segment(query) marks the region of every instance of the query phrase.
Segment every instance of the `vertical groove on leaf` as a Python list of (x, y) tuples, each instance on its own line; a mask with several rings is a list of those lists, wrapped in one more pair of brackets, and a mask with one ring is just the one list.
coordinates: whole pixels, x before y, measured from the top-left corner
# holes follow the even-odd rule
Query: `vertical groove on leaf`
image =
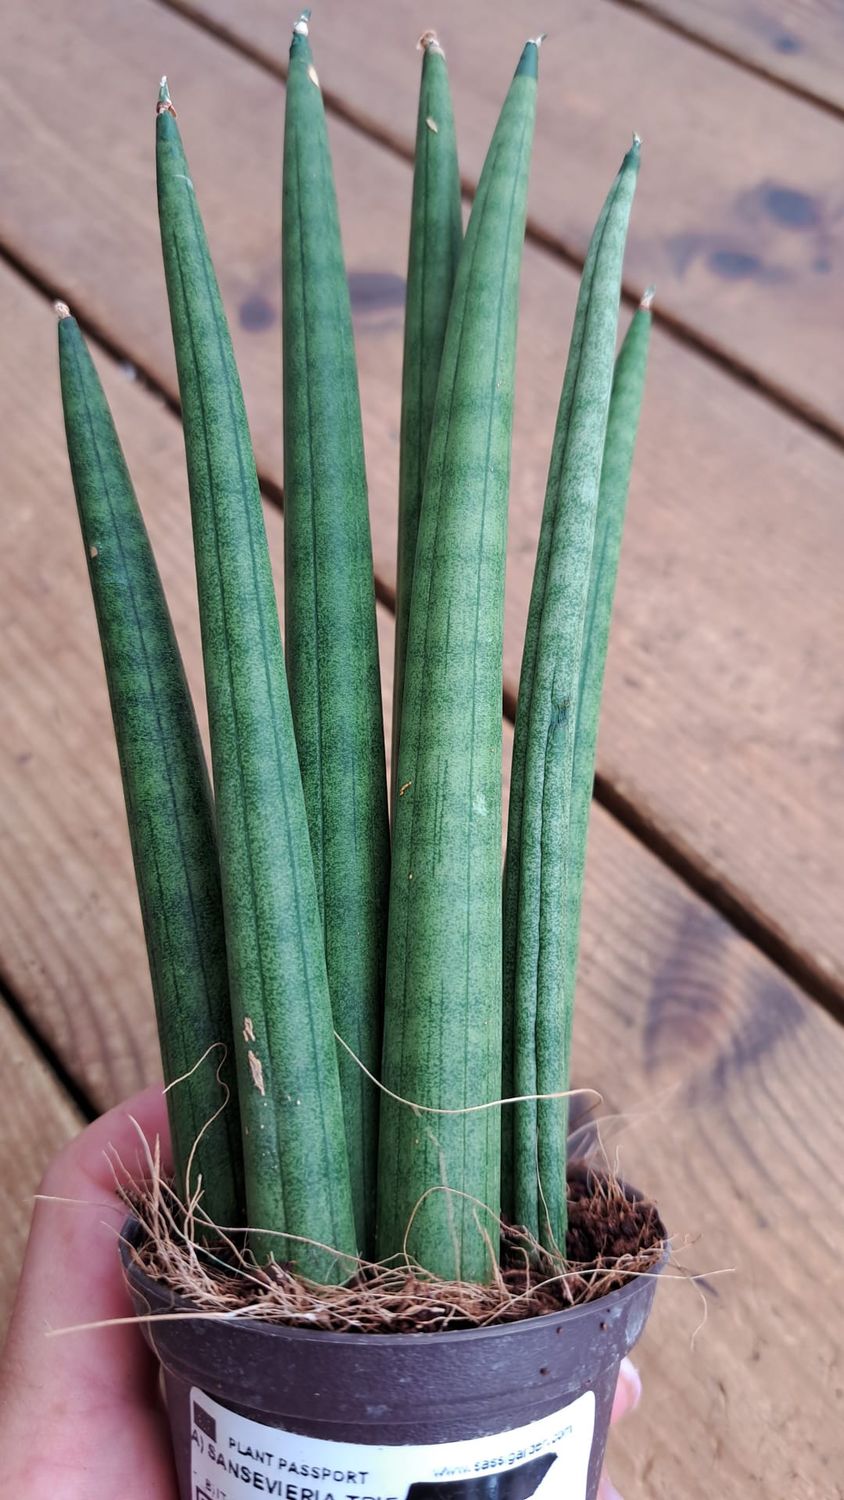
[[(217, 822), (242, 1125), (247, 1206), (255, 1255), (293, 1260), (302, 1274), (317, 1280), (344, 1279), (356, 1246), (349, 1175), (320, 915), (260, 497), (242, 395), (227, 325), (184, 153), (165, 85), (160, 99), (157, 126), (159, 218), (183, 414), (217, 808)], [(338, 1255), (274, 1236), (279, 1233), (320, 1241)]]
[(499, 1208), (500, 1120), (498, 1109), (467, 1115), (460, 1111), (498, 1098), (501, 1078), (501, 731), (503, 593), (518, 292), (536, 92), (537, 46), (529, 43), (508, 93), (481, 176), (454, 287), (435, 406), (418, 536), (410, 612), (398, 775), (405, 792), (395, 803), (385, 1022), (384, 1075), (388, 1088), (405, 1099), (456, 1114), (425, 1115), (386, 1098), (382, 1105), (379, 1193), (378, 1253), (386, 1257), (401, 1251), (414, 1212), (408, 1249), (434, 1274), (483, 1281), (492, 1275), (489, 1243), (497, 1250), (495, 1220)]
[(575, 986), (589, 818), (592, 795), (602, 692), (626, 508), (646, 373), (652, 318), (650, 310), (652, 293), (647, 293), (631, 322), (615, 364), (601, 476), (584, 635), (583, 664), (580, 672), (572, 780), (571, 867), (568, 882), (568, 909), (567, 986), (573, 995)]
[[(504, 887), (504, 1066), (502, 1084), (505, 1096), (557, 1093), (567, 1090), (573, 997), (571, 989), (573, 935), (568, 925), (572, 872), (577, 861), (572, 848), (572, 781), (581, 656), (618, 317), (623, 252), (639, 161), (639, 142), (634, 140), (600, 215), (585, 262), (554, 440), (526, 632), (515, 729)], [(546, 1247), (564, 1250), (566, 1226), (566, 1102), (559, 1099), (513, 1105), (505, 1122), (503, 1154), (504, 1205), (507, 1217), (529, 1229)]]
[[(379, 1075), (389, 876), (389, 828), (374, 581), (361, 418), (351, 314), (324, 111), (307, 35), (299, 29), (292, 40), (286, 97), (282, 227), (286, 662), (288, 682), (324, 930), (328, 982), (336, 1031), (373, 1075)], [(358, 1243), (371, 1254), (374, 1226), (379, 1092), (352, 1058), (342, 1050), (339, 1063)]]
[(106, 399), (77, 323), (64, 314), (59, 321), (60, 374), (69, 455), (108, 684), (153, 988), (165, 1081), (181, 1080), (167, 1094), (178, 1192), (189, 1197), (202, 1178), (202, 1210), (217, 1224), (229, 1226), (243, 1222), (242, 1179), (231, 1022), (213, 803), (192, 703), (156, 564)]
[(418, 526), (435, 399), (449, 309), (462, 240), (460, 184), (452, 107), (445, 58), (432, 33), (425, 39), (418, 110), (406, 297), (401, 420), (395, 650), (392, 733), (392, 804), (395, 809), (405, 660)]

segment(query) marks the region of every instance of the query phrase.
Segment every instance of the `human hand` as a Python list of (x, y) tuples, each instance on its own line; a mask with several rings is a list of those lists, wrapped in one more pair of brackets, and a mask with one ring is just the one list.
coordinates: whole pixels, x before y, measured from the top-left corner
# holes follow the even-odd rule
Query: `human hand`
[(49, 1330), (131, 1316), (117, 1255), (117, 1234), (127, 1213), (116, 1192), (109, 1147), (136, 1178), (143, 1174), (139, 1137), (132, 1116), (149, 1142), (160, 1136), (163, 1153), (170, 1142), (162, 1087), (153, 1087), (98, 1119), (60, 1153), (47, 1169), (39, 1192), (48, 1200), (36, 1204), (15, 1305), (0, 1366), (0, 1451), (3, 1455), (3, 1500), (118, 1500), (178, 1500), (167, 1425), (158, 1400), (158, 1366), (135, 1326), (106, 1327), (50, 1339)]
[[(621, 1364), (611, 1415), (611, 1424), (615, 1423), (634, 1410), (638, 1404), (641, 1397), (642, 1389), (641, 1379), (635, 1366), (629, 1358), (625, 1358)], [(597, 1500), (623, 1500), (605, 1472), (599, 1484)]]
[[(16, 1301), (0, 1367), (0, 1438), (6, 1499), (67, 1500), (178, 1500), (166, 1420), (159, 1403), (157, 1363), (134, 1325), (101, 1327), (52, 1339), (49, 1330), (128, 1317), (130, 1312), (118, 1262), (116, 1236), (126, 1212), (116, 1191), (110, 1157), (117, 1156), (134, 1178), (142, 1176), (144, 1165), (134, 1118), (147, 1140), (161, 1139), (165, 1171), (169, 1138), (164, 1097), (158, 1085), (104, 1115), (67, 1146), (48, 1168), (40, 1188)], [(636, 1406), (642, 1387), (630, 1360), (623, 1361), (612, 1414), (613, 1423)], [(620, 1500), (606, 1476), (599, 1489), (599, 1500)]]

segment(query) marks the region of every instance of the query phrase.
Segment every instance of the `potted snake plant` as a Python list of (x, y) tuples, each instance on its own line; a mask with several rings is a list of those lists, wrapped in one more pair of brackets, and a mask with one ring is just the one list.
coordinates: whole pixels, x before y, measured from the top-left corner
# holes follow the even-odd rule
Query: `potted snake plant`
[(390, 824), (366, 477), (352, 325), (324, 111), (304, 14), (294, 27), (286, 94), (282, 230), (285, 548), (284, 649), (243, 396), (193, 183), (166, 81), (156, 107), (158, 204), (186, 448), (213, 776), (212, 787), (159, 575), (109, 411), (77, 322), (59, 306), (60, 375), (71, 467), (106, 668), (155, 999), (173, 1142), (173, 1178), (137, 1193), (121, 1249), (134, 1308), (161, 1361), (183, 1500), (236, 1500), (259, 1493), (294, 1499), (595, 1495), (618, 1365), (643, 1328), (664, 1251), (656, 1210), (634, 1191), (567, 1161), (569, 1059), (584, 860), (603, 669), (651, 320), (646, 296), (615, 359), (623, 251), (641, 152), (635, 137), (603, 206), (584, 266), (553, 445), (522, 664), (502, 879), (502, 708), (503, 605), (517, 310), (540, 39), (526, 43), (502, 107), (463, 238), (455, 136), (445, 59), (434, 33), (424, 36), (411, 221), (403, 374)]

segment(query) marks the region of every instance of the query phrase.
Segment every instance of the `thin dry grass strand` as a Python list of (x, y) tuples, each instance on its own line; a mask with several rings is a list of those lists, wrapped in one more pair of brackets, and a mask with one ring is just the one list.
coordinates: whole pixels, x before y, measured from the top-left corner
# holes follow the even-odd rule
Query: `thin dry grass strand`
[(219, 1041), (211, 1044), (193, 1066), (186, 1072), (170, 1081), (163, 1089), (164, 1095), (189, 1079), (202, 1065), (214, 1051), (220, 1050), (221, 1056), (215, 1071), (215, 1079), (223, 1093), (223, 1098), (218, 1108), (204, 1124), (192, 1146), (185, 1171), (185, 1185), (189, 1200), (195, 1200), (197, 1205), (201, 1196), (201, 1173), (197, 1180), (197, 1188), (191, 1191), (191, 1179), (193, 1166), (197, 1152), (204, 1137), (224, 1112), (231, 1100), (231, 1090), (225, 1079), (221, 1075), (228, 1057), (228, 1049), (225, 1043)]
[(675, 1083), (666, 1086), (661, 1092), (641, 1105), (617, 1113), (603, 1115), (599, 1119), (591, 1115), (582, 1121), (570, 1134), (568, 1140), (568, 1159), (588, 1163), (597, 1150), (605, 1167), (611, 1166), (604, 1139), (611, 1133), (626, 1134), (639, 1125), (648, 1121), (657, 1119), (670, 1107), (676, 1107), (676, 1101), (681, 1092), (681, 1084)]
[[(688, 1281), (694, 1274), (680, 1267), (674, 1277), (660, 1268), (670, 1249), (652, 1205), (641, 1204), (642, 1233), (632, 1246), (634, 1253), (615, 1255), (600, 1251), (586, 1264), (543, 1249), (522, 1227), (505, 1225), (489, 1206), (458, 1192), (445, 1181), (430, 1188), (419, 1200), (409, 1221), (402, 1253), (378, 1265), (346, 1257), (350, 1278), (341, 1286), (322, 1286), (296, 1277), (283, 1261), (258, 1267), (247, 1248), (243, 1226), (214, 1226), (202, 1208), (200, 1181), (185, 1204), (163, 1172), (160, 1140), (150, 1143), (136, 1119), (131, 1120), (139, 1140), (139, 1182), (113, 1146), (106, 1153), (120, 1201), (141, 1225), (139, 1244), (130, 1248), (130, 1257), (148, 1275), (191, 1306), (188, 1310), (108, 1321), (149, 1323), (159, 1316), (244, 1319), (338, 1331), (385, 1333), (484, 1327), (552, 1312), (599, 1297), (641, 1274)], [(433, 1278), (408, 1252), (408, 1240), (414, 1219), (426, 1197), (438, 1192), (468, 1200), (490, 1253), (491, 1280), (485, 1285)], [(609, 1154), (593, 1121), (598, 1140), (591, 1162), (603, 1155), (606, 1164), (600, 1172), (587, 1163), (591, 1201), (612, 1221), (612, 1212), (640, 1212), (609, 1168)], [(462, 1113), (430, 1109), (401, 1100), (420, 1114)], [(315, 1243), (277, 1231), (279, 1243)], [(466, 1111), (510, 1102), (501, 1099)], [(496, 1237), (502, 1244), (501, 1264), (496, 1250)], [(53, 1330), (50, 1335), (82, 1329)], [(318, 1247), (336, 1254), (334, 1246)]]
[[(124, 1326), (141, 1325), (155, 1321), (167, 1322), (184, 1321), (239, 1321), (245, 1319), (259, 1319), (272, 1322), (283, 1322), (287, 1319), (265, 1317), (265, 1299), (251, 1305), (244, 1303), (225, 1308), (199, 1308), (162, 1313), (135, 1314), (119, 1318), (104, 1319), (45, 1330), (45, 1337), (52, 1338), (95, 1330)], [(704, 1316), (690, 1337), (690, 1351), (708, 1319), (708, 1303), (704, 1291), (696, 1284), (703, 1278), (707, 1279), (735, 1273), (735, 1267), (718, 1267), (698, 1274), (681, 1268), (673, 1270), (630, 1270), (625, 1273), (628, 1277), (659, 1278), (660, 1282), (693, 1283), (704, 1305)], [(408, 1312), (426, 1314), (431, 1312), (431, 1302), (427, 1299), (416, 1307), (410, 1306)], [(510, 1296), (507, 1303), (511, 1309), (520, 1301), (519, 1296)], [(462, 1320), (465, 1316), (465, 1309), (451, 1309), (451, 1317), (457, 1312)], [(476, 1326), (487, 1326), (487, 1320), (480, 1319)], [(551, 1285), (561, 1278), (549, 1278), (547, 1285)], [(427, 1289), (427, 1283), (420, 1282), (419, 1290)], [(496, 1317), (491, 1317), (488, 1321), (494, 1322)]]
[(703, 1287), (697, 1284), (697, 1278), (692, 1278), (695, 1282), (695, 1289), (698, 1293), (702, 1303), (703, 1311), (702, 1316), (700, 1321), (691, 1334), (689, 1346), (690, 1353), (694, 1353), (698, 1336), (701, 1334), (708, 1320), (708, 1301), (704, 1291)]
[(593, 1096), (594, 1104), (602, 1103), (602, 1096), (597, 1090), (587, 1087), (551, 1093), (505, 1097), (473, 1105), (451, 1108), (424, 1105), (405, 1098), (395, 1093), (374, 1076), (344, 1039), (335, 1030), (334, 1037), (371, 1083), (385, 1095), (397, 1103), (412, 1110), (416, 1114), (431, 1114), (445, 1116), (456, 1116), (470, 1114), (503, 1107), (509, 1105), (531, 1102), (552, 1102), (588, 1094)]
[[(675, 1256), (693, 1243), (687, 1239), (681, 1245), (656, 1237), (632, 1254), (599, 1256), (590, 1264), (567, 1262), (544, 1251), (524, 1229), (507, 1227), (482, 1202), (471, 1200), (479, 1230), (487, 1238), (494, 1272), (490, 1285), (441, 1281), (428, 1275), (406, 1252), (385, 1264), (360, 1263), (355, 1276), (344, 1286), (323, 1287), (297, 1279), (281, 1264), (261, 1270), (227, 1233), (220, 1232), (224, 1255), (197, 1248), (185, 1231), (185, 1207), (161, 1173), (159, 1149), (147, 1151), (156, 1176), (142, 1185), (118, 1183), (119, 1195), (140, 1221), (145, 1237), (130, 1255), (152, 1277), (192, 1306), (164, 1314), (148, 1313), (48, 1330), (48, 1337), (106, 1327), (187, 1319), (246, 1320), (350, 1332), (442, 1331), (499, 1324), (551, 1312), (596, 1299), (628, 1281), (641, 1276), (693, 1284), (704, 1305), (704, 1316), (692, 1335), (692, 1347), (706, 1323), (709, 1305), (698, 1280), (732, 1273), (734, 1268), (722, 1267), (700, 1274), (679, 1265)], [(596, 1202), (630, 1205), (619, 1183), (596, 1176), (592, 1183)], [(507, 1247), (507, 1266), (498, 1266), (490, 1219)], [(121, 1238), (115, 1227), (102, 1220), (103, 1228)], [(428, 1191), (455, 1193), (444, 1185)], [(669, 1270), (659, 1264), (670, 1253)]]
[[(487, 1285), (437, 1279), (428, 1274), (408, 1253), (406, 1236), (404, 1251), (387, 1263), (358, 1262), (345, 1285), (325, 1287), (301, 1280), (282, 1262), (259, 1268), (239, 1242), (239, 1231), (220, 1231), (220, 1253), (193, 1243), (187, 1231), (187, 1210), (159, 1170), (156, 1181), (119, 1189), (143, 1228), (140, 1245), (131, 1249), (132, 1258), (147, 1274), (190, 1303), (196, 1314), (341, 1331), (383, 1333), (480, 1327), (559, 1310), (604, 1294), (638, 1274), (655, 1274), (668, 1246), (658, 1234), (634, 1254), (617, 1257), (600, 1255), (590, 1264), (573, 1263), (546, 1252), (525, 1230), (508, 1226), (482, 1202), (470, 1198), (476, 1222), (489, 1247), (492, 1275)], [(596, 1201), (630, 1204), (619, 1185), (595, 1181)], [(438, 1192), (467, 1199), (445, 1183), (431, 1187), (414, 1208), (414, 1216), (427, 1196)], [(494, 1242), (499, 1235), (504, 1249), (504, 1263), (499, 1265)], [(279, 1233), (279, 1240), (297, 1241), (298, 1237)]]
[(551, 1226), (551, 1216), (543, 1189), (539, 1164), (539, 1141), (537, 1135), (536, 1146), (536, 1174), (537, 1190), (544, 1215), (545, 1225), (552, 1243), (552, 1253), (561, 1259), (565, 1259), (565, 1254), (558, 1245)]

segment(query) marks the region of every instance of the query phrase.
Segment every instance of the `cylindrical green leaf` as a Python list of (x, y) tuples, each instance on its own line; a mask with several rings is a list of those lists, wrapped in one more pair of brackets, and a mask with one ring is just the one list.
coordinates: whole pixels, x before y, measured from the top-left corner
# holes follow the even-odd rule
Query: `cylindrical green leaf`
[(645, 381), (652, 320), (651, 309), (653, 290), (646, 293), (632, 320), (616, 360), (603, 458), (584, 635), (582, 666), (580, 676), (573, 763), (570, 847), (571, 865), (567, 883), (567, 942), (568, 991), (574, 993), (577, 964), (584, 874), (600, 712), (610, 628), (629, 486)]
[(423, 59), (418, 110), (405, 313), (400, 454), (395, 647), (393, 690), (391, 779), (393, 808), (396, 801), (402, 702), (409, 616), (419, 518), (435, 399), (450, 304), (462, 240), (460, 186), (454, 123), (445, 57), (433, 31), (422, 37)]
[(167, 1094), (177, 1193), (187, 1199), (202, 1185), (201, 1209), (217, 1224), (230, 1227), (242, 1223), (242, 1172), (222, 909), (211, 792), (192, 703), (155, 560), (105, 395), (76, 321), (59, 305), (59, 363), (68, 452), (107, 678), (152, 981), (165, 1081), (174, 1085)]
[[(241, 1112), (247, 1205), (255, 1254), (293, 1261), (302, 1274), (317, 1280), (344, 1279), (355, 1242), (348, 1164), (320, 916), (259, 490), (238, 373), (194, 189), (165, 84), (158, 110), (157, 147), (159, 218), (184, 424), (217, 810), (217, 821)], [(260, 1231), (280, 1231), (333, 1247), (335, 1254)]]
[[(325, 938), (325, 953), (335, 1029), (372, 1075), (379, 1076), (389, 875), (389, 824), (374, 582), (360, 406), (351, 313), (323, 103), (303, 17), (296, 26), (291, 47), (286, 96), (282, 225), (286, 666)], [(377, 1087), (342, 1048), (339, 1066), (358, 1243), (365, 1255), (373, 1251), (379, 1096)]]
[[(585, 265), (556, 427), (524, 648), (514, 740), (504, 897), (504, 1093), (509, 1096), (558, 1094), (568, 1088), (569, 1052), (573, 998), (566, 985), (572, 936), (567, 927), (567, 885), (570, 863), (572, 772), (581, 653), (618, 316), (623, 252), (639, 161), (638, 140), (624, 159), (598, 222)], [(505, 1128), (503, 1171), (505, 1212), (551, 1249), (566, 1247), (566, 1105), (551, 1099), (511, 1106)]]
[(401, 1098), (455, 1114), (423, 1114), (389, 1098), (383, 1102), (379, 1165), (379, 1255), (401, 1252), (413, 1216), (408, 1248), (432, 1273), (480, 1281), (490, 1278), (496, 1243), (500, 1169), (500, 1110), (460, 1111), (498, 1099), (501, 1079), (501, 819), (503, 599), (518, 291), (536, 91), (537, 43), (526, 46), (495, 131), (477, 191), (454, 288), (436, 400), (419, 529), (409, 628), (394, 829), (385, 1021), (384, 1081)]

